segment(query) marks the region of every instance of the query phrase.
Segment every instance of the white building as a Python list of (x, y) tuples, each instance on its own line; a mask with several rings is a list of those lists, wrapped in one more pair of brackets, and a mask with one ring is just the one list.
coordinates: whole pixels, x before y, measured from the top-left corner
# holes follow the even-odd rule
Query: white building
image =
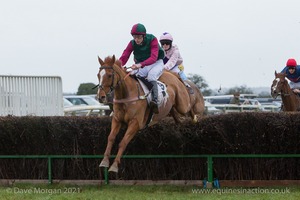
[(64, 116), (63, 105), (63, 99), (62, 82), (61, 77), (53, 76), (20, 76), (4, 75), (0, 75), (0, 116), (14, 115), (15, 116), (25, 116), (29, 115), (38, 116)]

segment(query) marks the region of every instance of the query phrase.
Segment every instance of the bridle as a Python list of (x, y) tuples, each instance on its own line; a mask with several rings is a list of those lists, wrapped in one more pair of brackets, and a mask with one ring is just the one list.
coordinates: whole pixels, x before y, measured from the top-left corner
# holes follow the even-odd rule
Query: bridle
[(283, 91), (284, 85), (287, 84), (288, 84), (286, 80), (284, 79), (285, 80), (281, 80), (280, 77), (278, 83), (277, 81), (276, 90), (278, 88), (278, 84), (280, 84), (281, 89), (280, 87), (280, 93), (277, 94), (279, 95), (288, 96), (292, 95), (287, 91)]
[(99, 68), (99, 72), (103, 69), (111, 69), (113, 71), (112, 74), (112, 82), (110, 86), (109, 85), (110, 90), (106, 93), (103, 86), (99, 84), (98, 84), (92, 88), (95, 89), (97, 87), (102, 90), (104, 91), (105, 95), (109, 95), (113, 92), (115, 88), (119, 86), (119, 85), (122, 80), (121, 79), (115, 84), (117, 85), (114, 85), (115, 73), (115, 71), (113, 67), (111, 66), (102, 66)]
[[(119, 86), (121, 82), (125, 80), (130, 74), (129, 72), (124, 78), (120, 78), (116, 84), (114, 85), (115, 76), (115, 72), (120, 77), (122, 77), (117, 71), (116, 72), (112, 66), (102, 66), (99, 68), (99, 72), (103, 69), (112, 69), (112, 82), (110, 86), (109, 85), (110, 90), (106, 93), (104, 89), (103, 85), (97, 84), (99, 85), (94, 86), (93, 89), (97, 88), (103, 90), (106, 96), (111, 95), (114, 90)], [(148, 96), (149, 95), (141, 96), (140, 93), (140, 88), (138, 83), (137, 82), (137, 87), (138, 93), (137, 97), (131, 98), (117, 99), (113, 99), (113, 102), (116, 103), (126, 103), (141, 100), (146, 100), (146, 98), (144, 98)]]

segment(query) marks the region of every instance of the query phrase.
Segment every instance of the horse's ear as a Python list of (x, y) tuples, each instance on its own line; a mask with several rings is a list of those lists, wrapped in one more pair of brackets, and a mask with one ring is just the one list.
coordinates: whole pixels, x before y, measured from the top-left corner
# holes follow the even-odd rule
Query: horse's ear
[(104, 65), (104, 61), (98, 56), (98, 61), (101, 66)]
[(112, 58), (113, 63), (115, 63), (115, 55), (113, 55)]
[(277, 76), (277, 71), (275, 69), (275, 76)]

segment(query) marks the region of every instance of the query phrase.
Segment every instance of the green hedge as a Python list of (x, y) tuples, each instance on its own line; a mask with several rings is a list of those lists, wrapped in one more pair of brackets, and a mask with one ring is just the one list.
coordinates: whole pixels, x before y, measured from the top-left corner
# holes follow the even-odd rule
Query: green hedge
[[(222, 115), (203, 117), (198, 124), (192, 124), (189, 119), (180, 124), (175, 124), (172, 119), (168, 118), (153, 126), (139, 132), (126, 149), (125, 154), (131, 155), (135, 154), (172, 154), (176, 155), (193, 154), (300, 154), (300, 113), (234, 113)], [(30, 116), (22, 117), (9, 116), (0, 118), (0, 155), (100, 155), (104, 153), (110, 128), (111, 121), (110, 117), (40, 117)], [(158, 180), (170, 179), (179, 180), (201, 180), (207, 176), (206, 158), (196, 159), (123, 159), (117, 176), (113, 175), (109, 178), (137, 180), (145, 179)], [(248, 180), (261, 179), (267, 180), (280, 179), (300, 179), (300, 158), (270, 159), (253, 158), (249, 159), (241, 158), (223, 158), (214, 160), (214, 175), (220, 179), (239, 180), (244, 179)], [(53, 166), (53, 179), (102, 179), (103, 173), (98, 167), (100, 160), (94, 159), (56, 159)], [(0, 179), (47, 179), (47, 160), (39, 159), (1, 159), (0, 164)], [(125, 131), (124, 126), (116, 139), (116, 143), (113, 148), (112, 154), (116, 154), (119, 142)]]

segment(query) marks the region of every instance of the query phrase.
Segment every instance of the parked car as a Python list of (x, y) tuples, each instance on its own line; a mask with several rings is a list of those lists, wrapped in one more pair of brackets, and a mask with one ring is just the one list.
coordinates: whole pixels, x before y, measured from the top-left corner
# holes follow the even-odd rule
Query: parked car
[(259, 101), (264, 109), (264, 111), (278, 112), (281, 111), (282, 103), (282, 102), (281, 98), (274, 99), (272, 98), (254, 98)]
[(71, 102), (74, 105), (100, 105), (100, 103), (95, 99), (90, 96), (86, 95), (74, 95), (70, 96), (64, 96), (64, 98)]
[(226, 97), (222, 98), (214, 98), (207, 100), (212, 104), (229, 104), (232, 97), (231, 98), (229, 97)]
[[(91, 96), (87, 95), (68, 95), (63, 98), (67, 100), (74, 106), (71, 110), (76, 110), (76, 106), (78, 110), (78, 111), (75, 112), (75, 115), (81, 115), (79, 116), (86, 115), (109, 115), (107, 111), (111, 111), (109, 110), (109, 106), (99, 103), (96, 99)], [(74, 115), (74, 111), (70, 112), (73, 116)], [(106, 108), (104, 110), (100, 109), (102, 108)], [(77, 107), (80, 106), (82, 107)]]
[[(264, 108), (259, 101), (255, 99), (241, 98), (240, 101), (240, 105), (244, 106), (248, 106), (250, 107), (244, 107), (243, 110), (246, 111), (254, 111), (252, 110), (260, 111), (264, 111)], [(253, 106), (254, 107), (251, 107), (249, 106)]]
[(63, 98), (63, 100), (64, 108), (74, 106), (70, 101), (65, 98)]

